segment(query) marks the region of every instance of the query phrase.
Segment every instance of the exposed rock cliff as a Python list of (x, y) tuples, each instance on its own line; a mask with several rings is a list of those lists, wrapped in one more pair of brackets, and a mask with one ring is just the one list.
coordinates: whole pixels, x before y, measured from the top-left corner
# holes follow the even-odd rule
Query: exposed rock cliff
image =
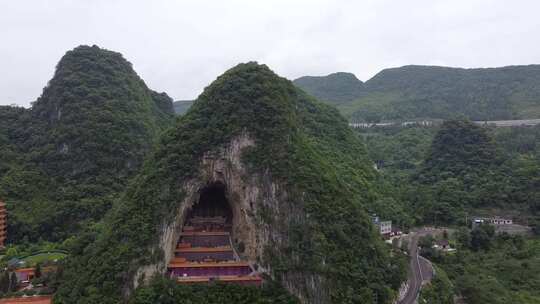
[[(183, 201), (177, 205), (176, 215), (173, 220), (166, 220), (161, 223), (160, 239), (158, 248), (163, 251), (164, 258), (154, 264), (141, 267), (134, 277), (133, 284), (124, 286), (124, 296), (128, 297), (132, 289), (137, 287), (142, 283), (146, 283), (156, 275), (165, 275), (168, 263), (174, 256), (174, 250), (180, 236), (180, 232), (189, 211), (198, 201), (200, 191), (212, 184), (220, 184), (225, 186), (225, 193), (233, 213), (233, 238), (236, 248), (243, 248), (239, 253), (242, 257), (247, 259), (259, 272), (272, 275), (272, 266), (269, 261), (264, 260), (266, 246), (273, 244), (282, 247), (289, 246), (288, 232), (292, 224), (301, 224), (306, 222), (305, 211), (292, 204), (288, 198), (285, 186), (274, 183), (268, 172), (260, 174), (249, 172), (242, 160), (243, 149), (255, 146), (255, 142), (248, 133), (232, 138), (231, 142), (214, 151), (206, 153), (202, 158), (197, 178), (188, 181), (181, 187), (186, 196)], [(277, 277), (289, 291), (298, 296), (303, 303), (329, 303), (328, 291), (324, 289), (324, 279), (319, 275), (292, 272)], [(271, 225), (262, 220), (263, 216), (279, 220), (277, 225)]]

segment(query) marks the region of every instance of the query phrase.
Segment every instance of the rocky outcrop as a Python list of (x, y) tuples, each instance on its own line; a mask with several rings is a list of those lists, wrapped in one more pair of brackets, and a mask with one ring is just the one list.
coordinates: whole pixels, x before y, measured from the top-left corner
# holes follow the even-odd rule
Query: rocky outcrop
[[(287, 232), (291, 223), (300, 223), (305, 222), (304, 212), (290, 202), (285, 187), (273, 181), (269, 172), (257, 173), (251, 172), (242, 161), (243, 152), (249, 147), (253, 147), (255, 143), (248, 133), (244, 133), (232, 139), (229, 144), (213, 152), (205, 153), (200, 165), (199, 177), (184, 184), (183, 189), (186, 194), (185, 199), (179, 203), (176, 215), (172, 221), (164, 222), (160, 231), (159, 248), (162, 252), (163, 259), (157, 263), (141, 267), (134, 277), (131, 287), (136, 288), (141, 284), (148, 282), (155, 274), (166, 274), (168, 262), (174, 257), (174, 252), (185, 220), (189, 211), (198, 201), (200, 192), (206, 187), (213, 184), (221, 184), (225, 186), (225, 195), (233, 213), (233, 224), (232, 239), (237, 251), (242, 258), (250, 262), (257, 271), (279, 280), (283, 282), (284, 287), (299, 298), (304, 303), (326, 303), (327, 294), (323, 288), (324, 280), (321, 276), (295, 272), (286, 273), (277, 278), (273, 276), (269, 261), (264, 260), (266, 247), (270, 245), (285, 246), (288, 242)], [(271, 225), (264, 219), (266, 216), (278, 221), (279, 225)], [(130, 294), (131, 288), (126, 288), (124, 292), (125, 297)]]

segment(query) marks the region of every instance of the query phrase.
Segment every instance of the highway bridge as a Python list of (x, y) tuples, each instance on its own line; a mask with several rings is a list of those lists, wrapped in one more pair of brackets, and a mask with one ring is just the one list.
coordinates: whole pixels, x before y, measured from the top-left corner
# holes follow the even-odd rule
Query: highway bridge
[[(444, 120), (419, 120), (417, 121), (389, 122), (378, 123), (354, 122), (348, 123), (351, 128), (362, 128), (381, 127), (404, 126), (408, 126), (412, 125), (423, 126), (427, 127), (440, 125)], [(529, 126), (540, 125), (540, 119), (526, 119), (524, 120), (507, 120), (485, 121), (474, 121), (472, 122), (478, 125), (488, 126), (503, 127)]]

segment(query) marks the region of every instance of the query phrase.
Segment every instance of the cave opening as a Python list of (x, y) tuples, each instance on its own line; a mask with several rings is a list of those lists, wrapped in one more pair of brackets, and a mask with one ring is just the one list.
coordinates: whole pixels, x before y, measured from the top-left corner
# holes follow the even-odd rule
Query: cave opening
[(188, 214), (187, 223), (190, 226), (199, 231), (224, 231), (231, 232), (232, 229), (233, 213), (226, 194), (226, 188), (225, 184), (218, 182), (207, 185), (201, 189), (198, 202), (194, 205)]
[(243, 260), (234, 247), (232, 240), (233, 221), (239, 219), (232, 214), (238, 215), (238, 204), (231, 206), (226, 185), (221, 182), (215, 182), (206, 185), (198, 191), (198, 199), (185, 214), (186, 216), (174, 254), (168, 265), (168, 275), (180, 284), (206, 284), (217, 280), (226, 283), (261, 286), (262, 278), (251, 265), (249, 261)]

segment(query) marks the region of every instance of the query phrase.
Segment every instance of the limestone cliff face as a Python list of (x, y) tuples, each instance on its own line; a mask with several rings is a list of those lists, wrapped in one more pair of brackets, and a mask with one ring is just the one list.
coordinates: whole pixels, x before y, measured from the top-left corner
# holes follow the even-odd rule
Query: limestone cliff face
[[(250, 172), (242, 161), (243, 152), (247, 148), (255, 146), (255, 141), (246, 133), (232, 139), (230, 143), (214, 152), (205, 153), (200, 165), (199, 178), (193, 179), (183, 185), (186, 195), (184, 200), (178, 203), (176, 215), (172, 221), (163, 222), (160, 234), (159, 246), (163, 253), (163, 259), (155, 264), (143, 266), (137, 272), (133, 280), (133, 285), (125, 288), (124, 295), (128, 296), (133, 288), (138, 287), (141, 283), (145, 283), (156, 274), (165, 274), (169, 261), (174, 257), (174, 251), (188, 212), (197, 202), (199, 198), (199, 192), (208, 185), (218, 183), (225, 185), (226, 189), (226, 196), (233, 213), (233, 230), (232, 234), (233, 242), (239, 255), (250, 262), (257, 271), (272, 277), (272, 271), (269, 261), (265, 260), (265, 249), (271, 245), (285, 246), (288, 241), (287, 232), (291, 223), (302, 223), (306, 221), (304, 213), (289, 200), (285, 187), (273, 182), (269, 172), (256, 173)], [(298, 297), (304, 303), (328, 303), (324, 285), (324, 279), (320, 276), (297, 272), (288, 272), (277, 279), (281, 280), (285, 288)], [(269, 218), (278, 224), (270, 225), (264, 218)]]

